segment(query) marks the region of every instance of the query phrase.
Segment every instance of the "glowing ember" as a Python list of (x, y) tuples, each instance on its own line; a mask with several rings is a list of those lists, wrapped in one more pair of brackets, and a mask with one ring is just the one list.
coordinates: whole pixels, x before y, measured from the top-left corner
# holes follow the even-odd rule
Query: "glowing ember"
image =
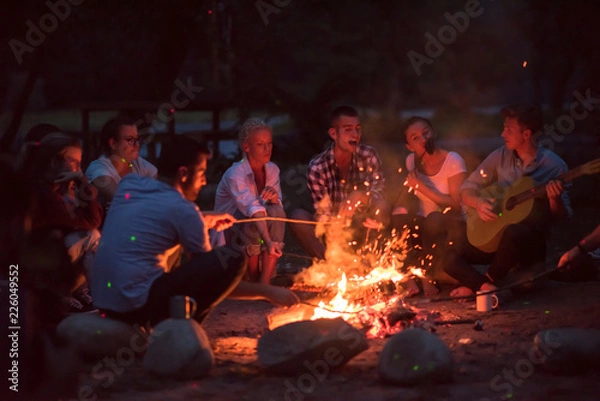
[[(405, 306), (402, 300), (404, 291), (400, 284), (412, 277), (425, 278), (425, 265), (431, 266), (432, 255), (428, 255), (416, 262), (420, 267), (405, 264), (408, 249), (407, 240), (411, 237), (418, 237), (417, 233), (411, 232), (406, 226), (400, 233), (393, 229), (391, 238), (384, 238), (382, 233), (374, 239), (368, 235), (366, 240), (354, 235), (342, 225), (333, 224), (326, 227), (326, 261), (315, 262), (310, 268), (304, 270), (296, 276), (296, 284), (322, 289), (316, 299), (308, 304), (306, 313), (299, 310), (290, 310), (288, 315), (281, 314), (275, 319), (279, 325), (302, 319), (342, 318), (357, 328), (365, 329), (367, 336), (382, 338), (397, 332), (408, 325), (415, 325), (413, 319), (417, 312)], [(374, 228), (365, 225), (367, 231), (373, 233)], [(364, 245), (356, 249), (364, 240)]]
[(338, 292), (334, 298), (330, 301), (328, 307), (323, 301), (319, 302), (318, 306), (315, 310), (313, 315), (310, 320), (314, 320), (322, 318), (335, 318), (341, 316), (345, 313), (356, 313), (361, 307), (354, 307), (354, 305), (349, 305), (349, 301), (343, 298), (346, 292), (347, 286), (347, 279), (345, 273), (342, 273), (342, 279), (337, 283)]

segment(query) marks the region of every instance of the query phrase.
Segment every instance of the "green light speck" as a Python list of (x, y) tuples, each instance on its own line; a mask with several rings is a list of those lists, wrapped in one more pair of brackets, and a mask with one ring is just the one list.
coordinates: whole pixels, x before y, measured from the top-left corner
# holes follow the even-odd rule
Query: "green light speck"
[(135, 241), (136, 239), (136, 237), (134, 236), (132, 236), (130, 237), (131, 241)]
[(413, 366), (413, 371), (418, 371), (419, 370), (419, 366), (418, 365), (414, 365), (416, 366)]
[(112, 285), (111, 282), (107, 282), (107, 287), (110, 288), (111, 288)]

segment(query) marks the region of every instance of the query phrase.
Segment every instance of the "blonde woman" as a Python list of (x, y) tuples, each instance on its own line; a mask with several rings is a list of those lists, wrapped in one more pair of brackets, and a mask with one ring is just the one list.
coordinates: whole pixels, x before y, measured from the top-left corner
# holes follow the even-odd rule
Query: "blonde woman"
[[(226, 171), (218, 186), (215, 201), (215, 211), (228, 213), (237, 218), (285, 217), (282, 201), (279, 172), (279, 168), (270, 161), (273, 147), (271, 127), (259, 118), (250, 118), (241, 127), (239, 137), (243, 156), (242, 160), (235, 163)], [(282, 252), (285, 225), (282, 221), (262, 221), (235, 225), (224, 233), (227, 244), (234, 243), (245, 248), (248, 255), (248, 279), (268, 284), (275, 272), (276, 263)]]

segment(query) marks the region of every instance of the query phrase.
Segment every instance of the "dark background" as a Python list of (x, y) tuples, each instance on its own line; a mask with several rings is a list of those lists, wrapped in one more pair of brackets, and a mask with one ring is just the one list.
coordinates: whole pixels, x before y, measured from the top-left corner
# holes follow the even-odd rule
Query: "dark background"
[[(448, 132), (459, 123), (474, 127), (467, 135), (491, 134), (471, 121), (479, 109), (522, 101), (543, 105), (550, 121), (568, 109), (574, 91), (598, 93), (600, 64), (599, 7), (595, 1), (515, 0), (477, 2), (482, 15), (469, 19), (468, 24), (431, 64), (421, 64), (421, 75), (416, 73), (407, 54), (411, 51), (426, 55), (427, 32), (437, 38), (440, 28), (450, 23), (445, 15), (463, 12), (474, 1), (313, 0), (111, 1), (83, 0), (77, 6), (63, 1), (24, 0), (3, 5), (0, 27), (0, 99), (1, 131), (11, 131), (10, 122), (24, 111), (63, 109), (91, 102), (130, 101), (167, 101), (174, 89), (174, 80), (189, 78), (204, 89), (200, 100), (223, 100), (233, 103), (242, 117), (252, 109), (290, 115), (290, 131), (308, 154), (320, 150), (325, 141), (326, 115), (332, 106), (344, 102), (377, 111), (382, 116), (372, 135), (383, 139), (398, 136), (399, 114), (402, 110), (431, 109), (436, 118), (449, 124)], [(27, 43), (28, 21), (39, 27), (51, 4), (69, 4), (69, 14), (36, 46), (22, 54), (19, 64), (9, 41)], [(578, 124), (578, 131), (594, 132), (598, 125), (598, 113)], [(24, 105), (19, 103), (28, 77), (36, 82)]]

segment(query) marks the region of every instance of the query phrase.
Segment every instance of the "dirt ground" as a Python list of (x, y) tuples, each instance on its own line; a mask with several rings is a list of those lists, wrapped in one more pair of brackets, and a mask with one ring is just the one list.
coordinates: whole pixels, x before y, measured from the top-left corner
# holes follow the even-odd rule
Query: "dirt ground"
[[(437, 334), (451, 349), (455, 363), (454, 381), (450, 384), (415, 387), (397, 387), (383, 384), (379, 379), (377, 370), (378, 356), (387, 340), (369, 340), (370, 348), (353, 359), (339, 371), (332, 373), (312, 387), (303, 384), (298, 377), (276, 377), (265, 374), (258, 363), (256, 351), (257, 339), (267, 328), (265, 315), (273, 308), (264, 302), (225, 301), (212, 314), (204, 326), (212, 342), (216, 358), (216, 364), (209, 377), (200, 380), (180, 381), (157, 379), (145, 373), (139, 361), (129, 368), (108, 388), (98, 387), (99, 399), (122, 400), (186, 400), (190, 399), (215, 400), (390, 400), (395, 399), (418, 400), (500, 400), (504, 399), (525, 400), (600, 400), (600, 372), (591, 372), (573, 377), (556, 375), (544, 372), (538, 365), (527, 363), (534, 335), (540, 330), (558, 327), (600, 328), (600, 281), (574, 284), (553, 282), (547, 284), (545, 289), (516, 299), (489, 314), (475, 311), (472, 304), (463, 305), (451, 302), (434, 304), (436, 310), (448, 310), (464, 318), (477, 318), (483, 321), (483, 331), (475, 331), (472, 324), (444, 326), (438, 326)], [(461, 338), (469, 338), (475, 341), (467, 345), (458, 343)], [(290, 386), (307, 392), (289, 390)]]
[[(217, 363), (208, 377), (199, 380), (183, 381), (158, 379), (144, 372), (140, 360), (129, 367), (108, 386), (88, 375), (80, 382), (92, 385), (100, 399), (136, 401), (201, 399), (206, 400), (396, 400), (464, 400), (491, 401), (508, 399), (517, 400), (600, 400), (600, 372), (594, 371), (572, 376), (550, 374), (534, 363), (529, 363), (533, 337), (540, 330), (559, 327), (600, 328), (600, 280), (577, 283), (547, 281), (543, 288), (520, 296), (502, 305), (498, 310), (487, 313), (476, 312), (473, 302), (464, 305), (455, 302), (425, 303), (418, 307), (451, 312), (463, 318), (482, 319), (483, 331), (474, 331), (472, 323), (437, 327), (437, 334), (451, 349), (455, 364), (453, 382), (449, 384), (406, 387), (386, 385), (380, 381), (377, 370), (378, 356), (385, 343), (385, 339), (369, 340), (370, 348), (353, 359), (341, 369), (312, 382), (302, 382), (299, 377), (277, 377), (266, 374), (258, 363), (256, 349), (257, 340), (267, 329), (266, 315), (274, 308), (265, 302), (225, 301), (214, 310), (203, 325), (211, 340)], [(590, 196), (575, 195), (574, 204), (579, 210), (571, 221), (560, 226), (548, 249), (548, 260), (555, 262), (562, 252), (599, 223), (598, 195)], [(284, 261), (288, 266), (307, 262), (288, 257)], [(597, 189), (598, 180), (593, 178), (586, 183)], [(465, 338), (473, 339), (471, 344), (463, 344), (458, 341)], [(445, 286), (441, 295), (447, 295), (452, 286)], [(583, 194), (590, 188), (585, 187), (579, 191)]]

